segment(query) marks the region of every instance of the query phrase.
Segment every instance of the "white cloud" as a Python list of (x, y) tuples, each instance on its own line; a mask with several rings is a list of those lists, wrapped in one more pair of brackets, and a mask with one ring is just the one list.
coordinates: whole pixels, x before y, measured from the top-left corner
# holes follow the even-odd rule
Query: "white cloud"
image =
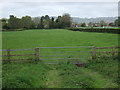
[(7, 3), (2, 3), (2, 17), (8, 18), (10, 14), (12, 14), (18, 17), (24, 16), (27, 15), (34, 16), (32, 17), (38, 16), (45, 15), (47, 14), (51, 16), (55, 16), (62, 15), (64, 13), (68, 13), (72, 15), (70, 16), (79, 17), (96, 17), (113, 16), (117, 16), (118, 14), (118, 3), (116, 2), (83, 2), (85, 3), (81, 2), (61, 2), (63, 3), (57, 2), (48, 2), (50, 3), (46, 2), (47, 3), (43, 2), (19, 2), (21, 3), (17, 2), (15, 3), (9, 2), (5, 2)]

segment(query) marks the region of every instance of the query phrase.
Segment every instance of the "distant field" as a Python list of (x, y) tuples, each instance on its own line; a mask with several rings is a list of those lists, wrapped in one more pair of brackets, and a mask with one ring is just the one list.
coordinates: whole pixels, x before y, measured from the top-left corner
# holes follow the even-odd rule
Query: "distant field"
[(109, 46), (117, 46), (118, 44), (118, 35), (116, 34), (102, 33), (82, 32), (76, 31), (72, 31), (61, 29), (55, 29), (51, 30), (32, 30), (18, 31), (14, 31), (8, 32), (10, 31), (4, 32), (2, 32), (2, 45), (3, 45), (2, 49), (9, 49), (7, 48), (14, 49), (22, 49), (40, 47), (53, 47), (70, 46), (96, 46), (100, 47)]
[[(114, 29), (118, 29), (120, 27), (91, 27), (94, 28), (101, 28), (99, 29), (103, 28), (107, 28)], [(80, 28), (92, 28), (90, 27), (77, 27)]]

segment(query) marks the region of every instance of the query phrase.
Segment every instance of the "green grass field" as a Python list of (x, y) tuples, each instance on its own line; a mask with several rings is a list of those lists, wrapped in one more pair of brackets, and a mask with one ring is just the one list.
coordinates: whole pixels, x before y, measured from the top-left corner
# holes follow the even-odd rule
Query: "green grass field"
[[(117, 34), (99, 33), (82, 32), (76, 31), (72, 31), (61, 29), (50, 29), (46, 30), (42, 29), (44, 30), (31, 30), (19, 31), (3, 32), (2, 34), (3, 36), (2, 41), (3, 49), (34, 49), (36, 47), (63, 47), (67, 46), (71, 47), (78, 46), (91, 46), (102, 47), (117, 46), (118, 44), (118, 36)], [(59, 52), (71, 50), (78, 51), (76, 50), (88, 51), (92, 51), (89, 49), (82, 48), (80, 49), (76, 48), (78, 49), (41, 49), (41, 56), (45, 56), (44, 52)], [(69, 55), (69, 57), (72, 57), (74, 55), (79, 55), (72, 58), (80, 58), (78, 57), (80, 55), (83, 56), (87, 54), (85, 53), (75, 52), (76, 53), (71, 52), (73, 53), (64, 53), (64, 55)], [(22, 54), (26, 53), (27, 54), (31, 54), (35, 52), (33, 51), (21, 51), (15, 52), (15, 51), (10, 53), (15, 54)], [(25, 58), (31, 59), (35, 57), (31, 56), (23, 56), (15, 56), (11, 58), (13, 59), (18, 58)], [(42, 57), (42, 59), (48, 59), (48, 57)], [(87, 53), (88, 54), (88, 58), (87, 56), (88, 59), (91, 53)], [(58, 53), (56, 53), (55, 54), (58, 55), (62, 55)], [(62, 58), (60, 57), (54, 57), (57, 58)], [(55, 55), (54, 54), (48, 54), (51, 55)], [(5, 53), (3, 52), (3, 54), (7, 54)], [(2, 57), (5, 58), (6, 60), (6, 57)], [(68, 57), (63, 57), (66, 58)]]
[[(92, 61), (94, 60), (89, 60), (85, 66), (86, 67), (78, 67), (75, 65), (71, 64), (61, 63), (57, 65), (52, 65), (44, 64), (44, 62), (40, 62), (36, 63), (32, 62), (4, 64), (2, 66), (3, 74), (2, 72), (3, 84), (3, 88), (118, 88), (118, 82), (119, 84), (118, 75), (118, 59), (115, 57), (109, 57), (109, 58), (102, 57)], [(55, 47), (74, 46), (94, 46), (101, 47), (118, 46), (118, 34), (101, 33), (83, 32), (75, 31), (71, 31), (63, 29), (50, 29), (46, 30), (32, 30), (18, 31), (2, 32), (2, 49), (31, 49), (37, 47)], [(47, 49), (46, 52), (53, 51), (59, 51), (60, 49), (56, 50), (56, 49), (49, 50), (51, 49)], [(16, 53), (21, 53), (21, 51), (17, 52), (13, 52)], [(31, 53), (33, 52), (28, 52)]]
[(13, 32), (15, 31), (7, 32), (2, 32), (2, 43), (3, 47), (1, 48), (5, 49), (9, 49), (7, 48), (14, 49), (22, 49), (40, 47), (54, 47), (71, 46), (96, 46), (100, 47), (109, 46), (107, 47), (112, 46), (117, 46), (118, 44), (118, 35), (116, 34), (100, 33), (81, 32), (77, 31), (72, 31), (60, 29), (56, 30), (58, 29), (55, 29), (51, 30), (31, 30), (19, 31)]

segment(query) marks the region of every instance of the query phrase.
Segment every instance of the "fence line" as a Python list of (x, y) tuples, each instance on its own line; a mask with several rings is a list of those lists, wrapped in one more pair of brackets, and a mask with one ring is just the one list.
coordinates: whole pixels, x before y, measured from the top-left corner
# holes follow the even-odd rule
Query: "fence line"
[(112, 47), (96, 47), (96, 49), (111, 49), (116, 48), (120, 48), (119, 46), (114, 46)]
[[(12, 55), (10, 54), (9, 56), (27, 56), (36, 55), (34, 54), (16, 54)], [(1, 56), (7, 56), (9, 55), (0, 55)]]
[[(120, 47), (119, 46), (107, 47), (95, 47), (94, 45), (92, 55), (92, 59), (96, 59), (97, 57), (96, 56), (97, 54), (106, 53), (111, 53), (114, 57), (115, 53), (120, 53), (119, 50), (117, 51), (114, 50), (117, 49), (119, 49)], [(97, 49), (112, 49), (112, 51), (111, 51), (107, 52), (109, 51), (101, 52), (97, 52)]]
[[(102, 47), (88, 46), (82, 46), (80, 47), (37, 47), (34, 49), (12, 49), (0, 50), (1, 51), (6, 51), (7, 53), (7, 55), (0, 55), (0, 56), (4, 56), (8, 58), (7, 59), (6, 61), (11, 62), (9, 61), (14, 61), (15, 59), (12, 59), (10, 58), (13, 56), (34, 56), (34, 60), (36, 61), (45, 60), (54, 60), (52, 59), (56, 60), (67, 59), (69, 60), (70, 59), (70, 60), (73, 59), (83, 59), (83, 58), (69, 58), (70, 57), (64, 58), (56, 58), (42, 59), (42, 57), (53, 57), (62, 56), (81, 56), (79, 55), (45, 55), (47, 56), (43, 55), (43, 56), (41, 54), (41, 49), (45, 49), (58, 48), (58, 49), (63, 48), (89, 48), (93, 50), (91, 51), (64, 51), (67, 52), (90, 52), (93, 54), (91, 56), (93, 60), (97, 58), (97, 56), (95, 55), (99, 54), (104, 53), (102, 54), (107, 53), (112, 53), (110, 54), (115, 55), (115, 53), (120, 53), (119, 51), (116, 51), (114, 50), (120, 48), (119, 46), (109, 47)], [(11, 54), (11, 51), (33, 51), (36, 53), (30, 54)], [(112, 51), (111, 51), (107, 52), (109, 51), (103, 52), (97, 52), (98, 49), (112, 49)], [(21, 60), (22, 59), (16, 59), (17, 60)], [(58, 53), (56, 52), (51, 52), (54, 53)], [(63, 51), (59, 52), (59, 53), (63, 53), (61, 52)], [(26, 60), (27, 59), (23, 59), (22, 60)], [(48, 51), (47, 53), (49, 53)], [(83, 54), (82, 56), (84, 56)], [(86, 56), (88, 56), (87, 54)], [(85, 59), (86, 59), (85, 57), (84, 60)], [(44, 52), (43, 53), (44, 55)]]
[[(72, 55), (47, 55), (45, 56), (40, 56), (43, 57), (57, 57), (68, 56), (69, 57), (70, 56), (74, 56)], [(80, 55), (73, 55), (76, 56), (82, 56)], [(90, 56), (88, 55), (81, 55), (84, 56)]]
[(87, 58), (52, 58), (50, 59), (42, 59), (45, 60), (61, 60), (65, 59), (69, 60), (78, 59), (89, 59)]
[(36, 47), (39, 48), (45, 48), (43, 49), (47, 48), (45, 49), (50, 48), (90, 48), (94, 46), (80, 46), (78, 47)]
[(56, 53), (68, 52), (92, 52), (90, 51), (62, 51), (58, 52), (43, 52), (43, 54), (47, 54)]
[[(35, 49), (33, 49), (11, 49), (8, 51), (31, 51)], [(7, 51), (9, 49), (3, 49), (5, 50), (0, 50), (1, 51)]]

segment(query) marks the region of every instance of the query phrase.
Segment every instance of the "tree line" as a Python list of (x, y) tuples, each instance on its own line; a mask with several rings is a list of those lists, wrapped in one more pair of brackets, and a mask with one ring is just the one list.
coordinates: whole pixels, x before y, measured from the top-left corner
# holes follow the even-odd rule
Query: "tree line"
[(42, 16), (39, 18), (33, 18), (30, 16), (24, 16), (21, 18), (17, 18), (16, 16), (12, 15), (11, 14), (8, 20), (6, 19), (2, 19), (2, 28), (5, 29), (50, 29), (59, 28), (63, 28), (70, 27), (71, 23), (71, 18), (69, 14), (64, 14), (61, 16), (56, 17), (58, 18), (50, 17), (48, 15)]
[(89, 22), (87, 26), (86, 23), (82, 23), (76, 24), (78, 23), (73, 22), (70, 16), (70, 14), (66, 14), (68, 13), (61, 15), (63, 16), (53, 17), (49, 17), (49, 15), (47, 15), (39, 17), (32, 18), (31, 16), (24, 16), (20, 18), (15, 17), (17, 16), (11, 15), (10, 15), (9, 19), (6, 19), (4, 18), (0, 20), (2, 23), (2, 28), (5, 29), (10, 29), (8, 30), (15, 29), (50, 29), (59, 28), (74, 27), (84, 27), (88, 26), (95, 27), (112, 26), (114, 27), (115, 26), (119, 26), (120, 28), (120, 17), (113, 22), (111, 23), (106, 23), (106, 22), (102, 20), (98, 23)]

